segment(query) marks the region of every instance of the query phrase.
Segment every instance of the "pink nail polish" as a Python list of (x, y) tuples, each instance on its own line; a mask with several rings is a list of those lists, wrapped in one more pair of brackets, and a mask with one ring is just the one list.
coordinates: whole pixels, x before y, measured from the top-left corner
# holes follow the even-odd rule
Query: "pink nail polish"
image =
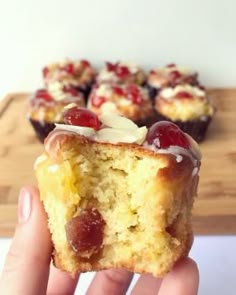
[(30, 192), (27, 189), (23, 188), (20, 192), (18, 202), (18, 223), (21, 224), (27, 222), (29, 218), (30, 217), (32, 200)]

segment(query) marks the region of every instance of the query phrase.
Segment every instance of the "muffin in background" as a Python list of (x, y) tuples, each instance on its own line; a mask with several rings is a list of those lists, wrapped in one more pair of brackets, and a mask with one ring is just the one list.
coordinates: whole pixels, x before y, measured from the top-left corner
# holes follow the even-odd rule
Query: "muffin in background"
[(139, 85), (143, 85), (144, 84), (146, 80), (146, 76), (143, 70), (137, 65), (133, 63), (117, 62), (116, 63), (106, 62), (105, 67), (100, 70), (96, 79), (97, 83), (110, 83), (125, 84), (130, 83)]
[(150, 96), (153, 100), (154, 99), (158, 92), (160, 90), (165, 87), (174, 87), (178, 85), (184, 84), (188, 84), (194, 86), (200, 85), (199, 84), (198, 77), (198, 73), (196, 72), (190, 71), (190, 70), (186, 68), (172, 63), (165, 66), (165, 67), (153, 69), (149, 72), (147, 79), (147, 86), (149, 90)]
[(155, 102), (155, 109), (157, 113), (157, 120), (167, 120), (172, 122), (179, 126), (182, 130), (190, 135), (198, 142), (200, 142), (204, 139), (206, 132), (214, 114), (215, 110), (208, 97), (206, 91), (198, 87), (185, 84), (171, 88), (171, 87), (162, 89), (156, 97)]
[(60, 95), (53, 96), (45, 89), (40, 89), (35, 92), (30, 98), (28, 108), (28, 118), (33, 127), (38, 138), (42, 143), (47, 136), (55, 127), (55, 123), (61, 123), (63, 115), (64, 108), (70, 104), (76, 105), (84, 107), (85, 105), (83, 94), (73, 88), (64, 88), (64, 91), (60, 92)]
[(149, 126), (153, 123), (154, 111), (151, 100), (150, 100), (147, 89), (134, 84), (126, 84), (122, 85), (114, 84), (96, 84), (93, 88), (89, 97), (88, 102), (88, 109), (99, 115), (108, 113), (113, 114), (121, 115), (130, 119), (140, 126), (146, 125)]
[(82, 60), (74, 61), (68, 59), (58, 62), (52, 63), (44, 67), (42, 71), (43, 77), (44, 82), (46, 87), (52, 95), (51, 90), (57, 88), (59, 83), (63, 87), (67, 87), (74, 88), (80, 91), (84, 94), (85, 98), (89, 95), (92, 85), (95, 79), (96, 73), (95, 69), (91, 65), (87, 60)]

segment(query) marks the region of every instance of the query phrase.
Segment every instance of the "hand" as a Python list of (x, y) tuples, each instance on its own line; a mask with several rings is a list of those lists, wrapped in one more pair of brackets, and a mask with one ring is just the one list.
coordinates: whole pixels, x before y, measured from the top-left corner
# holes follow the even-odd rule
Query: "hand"
[[(21, 190), (19, 198), (18, 215), (18, 222), (12, 244), (6, 259), (5, 265), (0, 282), (0, 294), (35, 295), (50, 294), (65, 295), (74, 293), (78, 281), (78, 277), (74, 278), (50, 265), (52, 249), (50, 234), (47, 228), (47, 218), (39, 198), (39, 194), (38, 190), (32, 187), (26, 187)], [(181, 295), (193, 295), (197, 294), (198, 286), (198, 270), (195, 262), (188, 258), (185, 258), (177, 263), (171, 272), (163, 279), (157, 279), (150, 275), (142, 275), (138, 280), (131, 294), (136, 295), (142, 294)], [(86, 294), (106, 295), (107, 294), (117, 295), (125, 294), (132, 279), (132, 273), (122, 270), (105, 270), (97, 273), (94, 278)], [(82, 290), (83, 294), (86, 291)]]

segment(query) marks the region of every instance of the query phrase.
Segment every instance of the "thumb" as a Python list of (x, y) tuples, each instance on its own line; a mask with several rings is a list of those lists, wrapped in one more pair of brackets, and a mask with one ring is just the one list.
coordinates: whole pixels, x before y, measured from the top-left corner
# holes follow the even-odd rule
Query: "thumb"
[(20, 190), (18, 209), (18, 222), (12, 244), (8, 253), (0, 282), (0, 294), (22, 294), (26, 295), (31, 294), (46, 294), (47, 284), (49, 273), (49, 268), (52, 249), (51, 243), (50, 234), (47, 228), (47, 218), (40, 200), (38, 189), (31, 187), (25, 187)]

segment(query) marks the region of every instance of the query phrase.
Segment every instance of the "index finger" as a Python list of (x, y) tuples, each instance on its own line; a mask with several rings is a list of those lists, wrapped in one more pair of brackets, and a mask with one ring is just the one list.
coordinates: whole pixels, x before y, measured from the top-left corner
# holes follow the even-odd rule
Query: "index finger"
[(26, 187), (21, 190), (19, 197), (18, 212), (18, 222), (12, 244), (8, 253), (0, 282), (0, 294), (22, 294), (26, 295), (31, 294), (46, 294), (49, 271), (52, 249), (50, 234), (47, 227), (47, 218), (40, 200), (38, 190), (31, 187)]

